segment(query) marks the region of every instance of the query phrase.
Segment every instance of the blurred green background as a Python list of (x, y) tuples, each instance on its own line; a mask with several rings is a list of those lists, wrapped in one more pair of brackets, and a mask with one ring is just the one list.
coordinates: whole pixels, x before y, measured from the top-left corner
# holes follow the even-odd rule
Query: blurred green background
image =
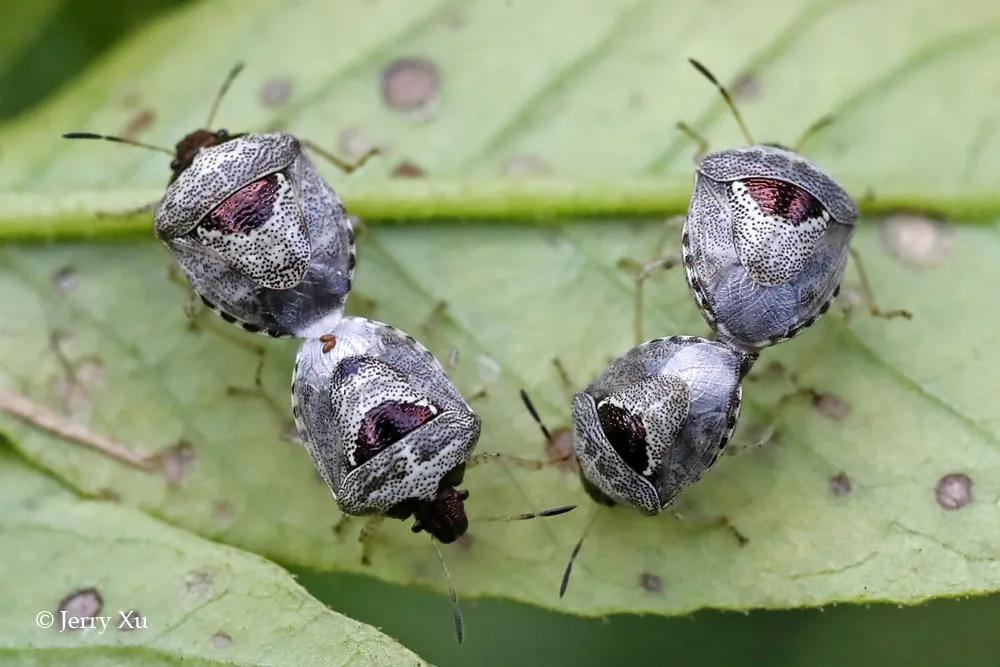
[[(460, 648), (453, 641), (447, 602), (439, 596), (420, 591), (383, 584), (367, 578), (299, 573), (299, 581), (321, 600), (352, 617), (377, 626), (431, 662), (443, 665), (565, 664), (583, 666), (627, 663), (631, 667), (650, 665), (727, 665), (732, 664), (816, 667), (922, 665), (1000, 665), (1000, 639), (994, 625), (1000, 616), (1000, 599), (993, 597), (956, 601), (943, 599), (921, 607), (871, 606), (838, 606), (821, 609), (740, 613), (704, 612), (681, 618), (623, 615), (599, 619), (583, 619), (556, 614), (526, 605), (492, 600), (469, 601), (463, 604), (467, 629), (466, 644)], [(554, 597), (558, 582), (553, 582)]]
[[(918, 607), (898, 608), (893, 605), (865, 607), (841, 606), (818, 610), (740, 613), (704, 612), (685, 618), (619, 616), (603, 619), (581, 619), (509, 602), (490, 600), (464, 602), (468, 633), (466, 646), (460, 649), (454, 644), (447, 605), (443, 597), (419, 590), (393, 586), (363, 577), (298, 572), (299, 581), (317, 597), (340, 612), (379, 627), (433, 663), (494, 665), (563, 663), (584, 666), (626, 661), (632, 666), (661, 664), (876, 665), (1000, 665), (1000, 638), (992, 625), (1000, 615), (1000, 598), (941, 601)], [(86, 68), (116, 42), (145, 23), (185, 2), (177, 0), (153, 0), (93, 3), (47, 0), (21, 3), (7, 2), (0, 9), (0, 120), (23, 114)], [(551, 582), (555, 597), (557, 582)]]

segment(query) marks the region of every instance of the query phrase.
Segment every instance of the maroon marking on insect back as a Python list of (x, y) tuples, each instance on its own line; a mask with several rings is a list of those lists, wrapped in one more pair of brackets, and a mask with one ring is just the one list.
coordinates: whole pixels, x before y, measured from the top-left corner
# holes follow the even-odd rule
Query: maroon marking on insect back
[(431, 406), (399, 401), (387, 401), (369, 411), (362, 420), (357, 438), (358, 447), (355, 454), (355, 465), (359, 466), (418, 427), (428, 422), (437, 414)]
[(207, 227), (231, 234), (245, 234), (261, 226), (272, 216), (274, 203), (277, 197), (279, 187), (277, 175), (271, 174), (244, 187), (231, 195), (210, 212), (206, 221)]
[(646, 431), (640, 417), (618, 406), (605, 402), (598, 406), (598, 416), (606, 437), (614, 449), (631, 468), (641, 475), (648, 466)]
[(765, 214), (779, 216), (784, 218), (793, 225), (799, 225), (811, 218), (816, 218), (822, 215), (823, 207), (817, 199), (804, 190), (790, 183), (774, 179), (762, 178), (746, 178), (742, 182), (750, 195)]

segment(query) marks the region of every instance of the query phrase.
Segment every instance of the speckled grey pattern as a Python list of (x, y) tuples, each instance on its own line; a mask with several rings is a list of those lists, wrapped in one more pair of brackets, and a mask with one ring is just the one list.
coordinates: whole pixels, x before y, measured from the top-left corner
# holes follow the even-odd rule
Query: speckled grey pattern
[(729, 182), (755, 177), (774, 178), (792, 183), (806, 190), (822, 203), (836, 220), (842, 224), (853, 225), (858, 217), (858, 210), (853, 200), (833, 179), (807, 158), (794, 152), (773, 146), (757, 145), (711, 153), (703, 157), (698, 166), (698, 173), (717, 182)]
[(742, 181), (729, 182), (729, 204), (733, 219), (733, 238), (737, 256), (752, 278), (761, 285), (774, 286), (791, 282), (803, 269), (815, 250), (817, 243), (830, 223), (830, 214), (825, 210), (797, 225), (788, 224), (781, 216), (769, 215), (762, 211)]
[[(323, 353), (323, 341), (305, 340), (296, 360), (292, 386), (292, 404), (297, 428), (318, 469), (343, 512), (355, 515), (383, 514), (406, 499), (433, 500), (443, 476), (469, 459), (479, 439), (480, 421), (449, 380), (438, 361), (424, 347), (394, 327), (360, 318), (347, 317), (335, 328), (336, 344), (330, 352)], [(361, 421), (370, 410), (390, 400), (431, 406), (435, 416), (359, 466), (353, 466)]]
[[(688, 283), (702, 313), (721, 338), (745, 350), (756, 350), (792, 337), (826, 311), (842, 280), (857, 210), (852, 200), (833, 180), (805, 158), (785, 150), (765, 145), (711, 153), (700, 162), (682, 238), (683, 259)], [(818, 214), (793, 224), (778, 215), (767, 215), (746, 192), (745, 180), (759, 178), (784, 181), (810, 194), (823, 208)]]
[(286, 169), (301, 155), (300, 143), (290, 134), (278, 133), (259, 135), (249, 134), (200, 151), (192, 164), (167, 189), (154, 215), (155, 232), (162, 240), (187, 235), (207, 214), (227, 197), (262, 176)]
[[(155, 216), (156, 233), (167, 246), (195, 291), (227, 320), (238, 322), (246, 329), (276, 336), (291, 335), (310, 338), (330, 330), (340, 318), (353, 280), (355, 253), (352, 225), (340, 201), (301, 150), (299, 142), (286, 133), (242, 136), (219, 145), (202, 149), (194, 161), (167, 190)], [(231, 196), (256, 181), (276, 173), (279, 190), (270, 217), (256, 229), (227, 233), (202, 224), (213, 210)]]
[(193, 233), (205, 246), (215, 251), (231, 266), (263, 287), (271, 289), (290, 289), (301, 282), (309, 265), (311, 250), (308, 233), (303, 218), (298, 213), (298, 201), (290, 182), (283, 174), (279, 173), (275, 175), (278, 189), (268, 219), (258, 227), (239, 233), (206, 225), (196, 225)]
[[(584, 476), (612, 500), (654, 514), (669, 506), (683, 489), (695, 482), (711, 467), (727, 443), (737, 422), (741, 403), (741, 354), (726, 345), (701, 338), (676, 336), (651, 340), (636, 347), (615, 361), (583, 391), (576, 395), (573, 407), (574, 447)], [(646, 455), (650, 463), (646, 471), (633, 470), (611, 444), (599, 418), (598, 410), (605, 402), (621, 406), (640, 419), (646, 433)]]

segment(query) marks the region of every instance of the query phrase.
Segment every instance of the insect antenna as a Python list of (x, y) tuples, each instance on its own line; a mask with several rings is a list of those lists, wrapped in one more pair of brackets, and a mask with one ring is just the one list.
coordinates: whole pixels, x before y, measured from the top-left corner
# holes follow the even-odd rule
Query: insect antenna
[(551, 433), (549, 430), (541, 419), (534, 405), (526, 391), (520, 388), (519, 393), (521, 398), (526, 408), (540, 429), (547, 442), (552, 442), (552, 437)]
[(715, 86), (722, 96), (735, 118), (748, 144), (753, 145), (755, 143), (743, 118), (729, 92), (705, 66), (693, 58), (688, 58), (690, 64), (711, 82)]
[(451, 607), (457, 642), (460, 646), (464, 643), (465, 632), (464, 617), (460, 608), (457, 595), (450, 572), (443, 554), (438, 544), (437, 540), (431, 539), (433, 546), (443, 569), (447, 583), (449, 603)]
[(686, 123), (681, 120), (675, 124), (676, 129), (696, 143), (698, 148), (695, 154), (695, 160), (696, 162), (708, 152), (709, 146), (708, 140)]
[(514, 515), (487, 517), (474, 517), (469, 521), (486, 522), (502, 522), (517, 521), (556, 516), (567, 513), (575, 509), (577, 505), (564, 505), (534, 512), (526, 512)]
[(834, 122), (834, 117), (829, 115), (821, 117), (804, 130), (795, 143), (792, 148), (793, 152), (800, 153), (803, 147), (809, 140), (823, 129), (830, 125)]
[(559, 593), (560, 599), (564, 596), (568, 586), (574, 563), (582, 547), (584, 541), (595, 524), (600, 514), (600, 509), (594, 511), (592, 518), (585, 528), (579, 540), (571, 553), (571, 555), (563, 574), (560, 586)]
[(216, 115), (222, 100), (228, 91), (233, 81), (236, 77), (244, 68), (245, 64), (240, 62), (233, 67), (227, 75), (219, 89), (214, 99), (205, 124), (205, 129), (211, 129), (212, 124)]
[(122, 137), (84, 132), (70, 132), (62, 135), (63, 138), (70, 139), (78, 139), (101, 140), (134, 146), (146, 149), (165, 153), (171, 156), (175, 154), (173, 150), (163, 147), (134, 140)]

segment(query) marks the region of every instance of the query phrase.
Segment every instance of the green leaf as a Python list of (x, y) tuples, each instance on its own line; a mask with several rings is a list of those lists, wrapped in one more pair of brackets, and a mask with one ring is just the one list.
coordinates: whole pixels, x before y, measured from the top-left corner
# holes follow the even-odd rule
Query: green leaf
[(80, 500), (54, 481), (17, 459), (6, 446), (0, 446), (0, 534), (5, 545), (3, 593), (5, 602), (0, 615), (0, 661), (42, 665), (64, 663), (151, 665), (195, 664), (257, 665), (261, 664), (344, 665), (424, 664), (419, 658), (373, 628), (334, 613), (300, 587), (287, 572), (257, 556), (204, 540), (112, 502)]
[[(854, 2), (769, 0), (765, 3), (682, 4), (634, 0), (547, 3), (435, 0), (377, 4), (304, 2), (287, 7), (233, 1), (204, 4), (175, 14), (138, 35), (47, 104), (0, 129), (5, 169), (0, 172), (0, 217), (55, 217), (145, 203), (159, 197), (166, 173), (163, 155), (110, 145), (70, 144), (57, 138), (64, 131), (131, 132), (144, 140), (169, 146), (204, 121), (215, 89), (236, 60), (248, 65), (223, 104), (218, 123), (233, 129), (283, 127), (339, 150), (364, 142), (384, 146), (387, 154), (348, 180), (329, 169), (355, 215), (434, 218), (436, 209), (465, 216), (506, 206), (494, 186), (474, 207), (455, 205), (466, 198), (463, 189), (381, 182), (402, 162), (416, 163), (431, 176), (455, 179), (479, 193), (478, 180), (540, 170), (578, 179), (574, 188), (558, 182), (549, 194), (585, 215), (596, 196), (602, 210), (649, 211), (649, 187), (635, 188), (622, 177), (656, 177), (662, 184), (659, 207), (677, 212), (684, 208), (694, 146), (672, 127), (680, 119), (694, 124), (718, 147), (743, 142), (717, 93), (685, 61), (690, 55), (702, 59), (722, 80), (737, 81), (738, 100), (758, 140), (790, 143), (813, 122), (832, 114), (836, 122), (809, 141), (808, 151), (874, 212), (905, 205), (963, 217), (987, 217), (1000, 211), (995, 175), (1000, 168), (995, 108), (1000, 71), (981, 65), (1000, 58), (1000, 5), (986, 0), (964, 0), (947, 12), (934, 0)], [(398, 58), (415, 56), (431, 61), (439, 72), (440, 86), (424, 108), (413, 111), (388, 110), (380, 92), (383, 71)], [(287, 101), (276, 105), (264, 92), (276, 83), (290, 85)], [(616, 197), (618, 189), (641, 198), (635, 205)]]
[[(594, 510), (573, 471), (476, 468), (467, 477), (472, 515), (483, 517), (576, 502), (582, 507), (568, 517), (516, 524), (474, 523), (468, 539), (446, 553), (461, 595), (507, 597), (587, 615), (629, 611), (677, 614), (700, 608), (794, 607), (844, 601), (917, 600), (997, 591), (999, 522), (990, 499), (998, 496), (997, 353), (986, 287), (1000, 281), (1000, 240), (989, 222), (999, 214), (993, 104), (1000, 71), (980, 65), (999, 56), (997, 5), (973, 2), (947, 13), (936, 3), (739, 3), (678, 5), (652, 2), (472, 3), (237, 5), (213, 3), (180, 12), (140, 35), (45, 107), (0, 131), (4, 161), (18, 167), (0, 172), (0, 238), (54, 237), (51, 245), (9, 245), (0, 252), (0, 300), (11, 314), (0, 331), (0, 383), (127, 443), (152, 452), (186, 442), (194, 458), (177, 455), (170, 481), (131, 470), (9, 419), (0, 421), (22, 454), (87, 494), (114, 493), (127, 503), (189, 530), (300, 567), (368, 573), (388, 581), (444, 587), (432, 546), (398, 522), (386, 523), (374, 545), (372, 567), (361, 566), (356, 521), (335, 532), (341, 517), (300, 446), (289, 441), (288, 382), (296, 344), (252, 338), (207, 316), (191, 330), (182, 311), (187, 291), (167, 278), (169, 258), (151, 239), (108, 244), (100, 238), (148, 232), (148, 220), (108, 221), (93, 214), (155, 198), (166, 175), (163, 157), (108, 145), (70, 145), (51, 138), (63, 130), (121, 131), (137, 111), (121, 101), (136, 98), (157, 113), (142, 139), (170, 143), (200, 123), (216, 83), (236, 59), (249, 64), (221, 111), (229, 129), (281, 125), (333, 147), (346, 127), (389, 149), (386, 156), (348, 179), (326, 171), (353, 211), (368, 216), (350, 310), (403, 327), (442, 358), (459, 349), (456, 383), (484, 419), (482, 450), (543, 457), (542, 439), (516, 396), (527, 387), (552, 428), (567, 425), (570, 400), (551, 361), (558, 356), (577, 388), (633, 344), (632, 280), (619, 260), (644, 260), (676, 247), (677, 233), (648, 214), (683, 211), (691, 176), (691, 144), (671, 131), (674, 120), (689, 119), (721, 147), (740, 141), (714, 92), (683, 60), (697, 55), (727, 81), (743, 73), (741, 104), (756, 135), (789, 142), (814, 120), (833, 111), (837, 122), (814, 138), (807, 151), (877, 212), (900, 206), (950, 213), (955, 227), (915, 217), (862, 221), (857, 240), (882, 305), (913, 310), (913, 322), (830, 315), (799, 338), (765, 354), (759, 368), (778, 360), (825, 398), (782, 400), (792, 385), (772, 372), (746, 385), (748, 408), (736, 439), (752, 442), (776, 420), (776, 435), (768, 446), (724, 461), (682, 500), (685, 512), (727, 516), (751, 541), (741, 548), (726, 531), (618, 508), (604, 511), (583, 549), (566, 599), (556, 597), (564, 563)], [(442, 73), (438, 99), (422, 112), (385, 110), (378, 88), (382, 69), (401, 55), (429, 58)], [(650, 335), (707, 333), (679, 273), (673, 272), (648, 286), (645, 330)], [(943, 510), (934, 492), (939, 480), (952, 472), (969, 475), (976, 500), (957, 510)], [(292, 81), (291, 98), (281, 107), (261, 107), (260, 89), (276, 77)], [(228, 389), (251, 386), (257, 358), (250, 346), (265, 348), (264, 398)], [(404, 159), (422, 166), (429, 177), (405, 182), (384, 177)], [(495, 179), (541, 160), (553, 179)], [(844, 474), (851, 492), (838, 496), (831, 485)], [(379, 218), (411, 219), (406, 225), (381, 225)]]
[(91, 61), (125, 33), (135, 28), (172, 5), (176, 6), (180, 0), (150, 0), (140, 3), (118, 1), (104, 2), (100, 7), (63, 0), (39, 0), (29, 3), (18, 3), (4, 7), (3, 20), (0, 30), (0, 89), (5, 90), (0, 100), (0, 119), (7, 119), (24, 112), (39, 102), (52, 90), (84, 71)]
[[(687, 525), (667, 516), (651, 519), (621, 508), (608, 511), (585, 545), (569, 595), (560, 604), (555, 593), (565, 559), (593, 510), (574, 474), (560, 470), (533, 472), (483, 466), (468, 473), (471, 514), (485, 517), (578, 501), (583, 507), (567, 518), (516, 524), (473, 524), (470, 540), (447, 554), (463, 595), (505, 596), (587, 614), (627, 610), (679, 613), (698, 607), (785, 607), (845, 600), (914, 600), (994, 590), (1000, 566), (995, 559), (998, 520), (989, 499), (997, 494), (996, 374), (983, 372), (970, 384), (972, 368), (992, 368), (999, 354), (964, 313), (981, 312), (978, 285), (997, 281), (1000, 240), (993, 229), (940, 230), (949, 249), (941, 267), (910, 268), (886, 255), (873, 228), (860, 232), (860, 244), (884, 304), (913, 309), (914, 321), (881, 321), (856, 313), (849, 323), (833, 313), (799, 339), (763, 357), (781, 360), (809, 385), (840, 398), (851, 412), (838, 422), (819, 413), (807, 399), (776, 405), (790, 385), (772, 376), (747, 384), (748, 410), (737, 439), (752, 440), (774, 412), (779, 421), (775, 442), (748, 455), (728, 458), (684, 498), (689, 509), (728, 516), (751, 541), (741, 549), (726, 532)], [(386, 524), (375, 543), (372, 568), (360, 566), (356, 524), (336, 533), (340, 516), (300, 446), (288, 441), (287, 387), (295, 343), (265, 341), (264, 386), (271, 401), (227, 394), (228, 385), (252, 386), (255, 354), (233, 341), (259, 342), (207, 317), (201, 329), (188, 330), (181, 307), (185, 290), (166, 279), (169, 258), (153, 241), (134, 244), (13, 248), (0, 253), (0, 297), (17, 316), (4, 325), (3, 383), (149, 452), (189, 442), (195, 457), (177, 486), (57, 441), (30, 427), (11, 424), (9, 433), (25, 454), (90, 494), (113, 493), (173, 523), (284, 562), (313, 568), (367, 572), (394, 582), (442, 584), (432, 547), (397, 521)], [(462, 352), (455, 377), (473, 404), (485, 421), (481, 449), (542, 457), (542, 440), (516, 398), (517, 387), (528, 387), (552, 426), (566, 426), (569, 402), (549, 361), (558, 355), (578, 386), (631, 343), (631, 284), (615, 266), (618, 257), (645, 257), (661, 233), (657, 226), (609, 222), (544, 230), (512, 228), (500, 238), (490, 224), (373, 230), (363, 242), (356, 305), (368, 300), (366, 314), (395, 323), (422, 339), (443, 359), (453, 346)], [(648, 331), (705, 333), (680, 276), (674, 273), (649, 290)], [(971, 476), (977, 500), (957, 511), (944, 511), (934, 498), (937, 479), (958, 471)], [(851, 479), (852, 492), (843, 498), (831, 493), (831, 479), (843, 472)], [(662, 578), (664, 593), (650, 595), (639, 586), (644, 573)]]

